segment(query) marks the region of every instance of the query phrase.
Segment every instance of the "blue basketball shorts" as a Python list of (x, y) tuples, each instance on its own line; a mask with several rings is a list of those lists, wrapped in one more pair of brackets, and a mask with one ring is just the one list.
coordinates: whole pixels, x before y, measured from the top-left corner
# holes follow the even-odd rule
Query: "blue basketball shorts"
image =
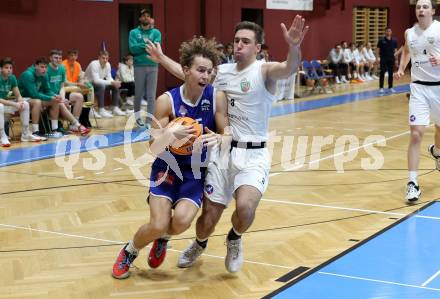
[(203, 196), (204, 181), (206, 170), (202, 170), (201, 178), (194, 178), (192, 170), (190, 166), (186, 167), (180, 167), (182, 177), (180, 178), (173, 170), (163, 163), (156, 163), (156, 161), (152, 164), (150, 179), (150, 195), (168, 199), (172, 204), (173, 208), (182, 200), (188, 200), (199, 208), (201, 207)]

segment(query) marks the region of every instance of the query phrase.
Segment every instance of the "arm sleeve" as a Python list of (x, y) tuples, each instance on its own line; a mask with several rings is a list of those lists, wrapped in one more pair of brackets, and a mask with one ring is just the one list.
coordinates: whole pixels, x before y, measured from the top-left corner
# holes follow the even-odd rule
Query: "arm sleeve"
[(36, 87), (35, 79), (34, 79), (33, 75), (25, 72), (26, 73), (23, 73), (20, 79), (21, 82), (24, 88), (28, 93), (31, 98), (35, 99), (39, 99), (44, 101), (48, 101), (52, 100), (52, 96), (47, 95), (39, 92)]
[(153, 42), (161, 43), (161, 32), (158, 30), (156, 30), (156, 34), (155, 34)]
[[(94, 63), (91, 66), (91, 74), (93, 83), (98, 84), (109, 85), (109, 81), (103, 80), (105, 79), (100, 78), (99, 73), (99, 65)], [(111, 74), (110, 75), (111, 77)]]
[(142, 55), (140, 54), (146, 53), (145, 48), (145, 44), (143, 41), (141, 42), (136, 38), (136, 34), (135, 31), (130, 31), (129, 38), (129, 49), (132, 54), (137, 56), (138, 55)]

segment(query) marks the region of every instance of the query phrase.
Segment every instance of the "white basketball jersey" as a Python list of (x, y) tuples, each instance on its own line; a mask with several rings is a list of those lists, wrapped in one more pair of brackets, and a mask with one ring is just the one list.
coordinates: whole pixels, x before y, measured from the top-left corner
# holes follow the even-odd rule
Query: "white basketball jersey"
[(272, 102), (277, 98), (266, 89), (261, 69), (264, 62), (257, 60), (245, 69), (237, 72), (236, 64), (220, 64), (214, 84), (216, 88), (225, 92), (228, 100), (228, 116), (232, 132), (233, 139), (237, 141), (248, 142), (260, 142), (268, 140), (268, 124), (271, 111)]
[(415, 81), (417, 80), (422, 81), (435, 82), (440, 81), (440, 66), (435, 66), (433, 67), (429, 61), (430, 54), (437, 56), (440, 56), (440, 22), (434, 20), (432, 24), (425, 30), (421, 29), (418, 24), (415, 25), (407, 31), (407, 43), (410, 50), (412, 66), (411, 71), (412, 80)]

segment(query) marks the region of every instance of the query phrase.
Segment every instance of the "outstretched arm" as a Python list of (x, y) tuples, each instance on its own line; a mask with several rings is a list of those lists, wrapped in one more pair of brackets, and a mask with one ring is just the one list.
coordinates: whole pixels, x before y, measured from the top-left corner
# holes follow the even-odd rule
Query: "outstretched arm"
[(146, 49), (147, 53), (148, 53), (147, 57), (153, 61), (160, 64), (168, 71), (176, 77), (182, 80), (184, 80), (185, 79), (183, 71), (181, 65), (170, 58), (164, 54), (159, 43), (154, 43), (150, 41), (149, 40)]
[(282, 22), (281, 27), (285, 40), (289, 47), (289, 50), (286, 61), (282, 62), (278, 62), (266, 63), (263, 68), (263, 74), (266, 80), (276, 81), (277, 80), (286, 78), (296, 72), (300, 64), (301, 58), (300, 46), (309, 28), (308, 26), (304, 26), (305, 24), (305, 19), (298, 15), (297, 15), (293, 21), (291, 26), (288, 30)]

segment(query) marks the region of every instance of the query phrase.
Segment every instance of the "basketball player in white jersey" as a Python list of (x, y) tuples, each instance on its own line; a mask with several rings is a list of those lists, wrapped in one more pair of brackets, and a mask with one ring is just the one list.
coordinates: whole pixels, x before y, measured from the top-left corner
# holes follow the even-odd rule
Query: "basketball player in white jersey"
[[(275, 99), (276, 85), (277, 80), (289, 77), (298, 69), (300, 62), (300, 45), (308, 29), (305, 25), (305, 20), (300, 16), (296, 16), (289, 30), (283, 23), (281, 27), (285, 40), (289, 47), (287, 58), (284, 62), (271, 62), (257, 61), (256, 57), (261, 48), (263, 41), (263, 30), (259, 25), (246, 21), (238, 23), (235, 28), (234, 47), (234, 56), (236, 63), (220, 65), (214, 84), (217, 89), (225, 92), (228, 100), (228, 115), (231, 128), (232, 139), (229, 160), (226, 166), (213, 163), (209, 164), (205, 185), (204, 198), (201, 216), (197, 219), (196, 230), (196, 240), (180, 255), (178, 267), (190, 267), (202, 253), (207, 245), (208, 238), (212, 233), (224, 210), (228, 206), (233, 196), (236, 201), (236, 209), (231, 218), (232, 226), (226, 239), (227, 251), (225, 262), (226, 269), (230, 272), (236, 272), (240, 270), (243, 260), (241, 236), (251, 225), (255, 216), (255, 212), (260, 200), (268, 185), (268, 176), (270, 168), (270, 156), (266, 146), (268, 138), (268, 124), (272, 103)], [(147, 50), (153, 60), (159, 62), (169, 71), (183, 80), (182, 68), (178, 64), (163, 54), (159, 44), (151, 44)]]
[(399, 79), (404, 75), (404, 71), (410, 60), (412, 64), (411, 71), (411, 92), (409, 104), (409, 122), (411, 134), (408, 152), (408, 159), (409, 181), (407, 185), (406, 196), (406, 200), (410, 203), (417, 201), (419, 199), (421, 192), (417, 179), (417, 173), (419, 161), (420, 150), (420, 146), (426, 126), (429, 125), (431, 116), (435, 124), (435, 144), (429, 146), (430, 155), (436, 160), (436, 168), (440, 171), (440, 53), (440, 22), (433, 20), (436, 6), (436, 0), (419, 0), (416, 4), (416, 16), (418, 21), (413, 27), (406, 30), (405, 35), (405, 43), (402, 54), (400, 65), (398, 70), (395, 74), (395, 78)]

